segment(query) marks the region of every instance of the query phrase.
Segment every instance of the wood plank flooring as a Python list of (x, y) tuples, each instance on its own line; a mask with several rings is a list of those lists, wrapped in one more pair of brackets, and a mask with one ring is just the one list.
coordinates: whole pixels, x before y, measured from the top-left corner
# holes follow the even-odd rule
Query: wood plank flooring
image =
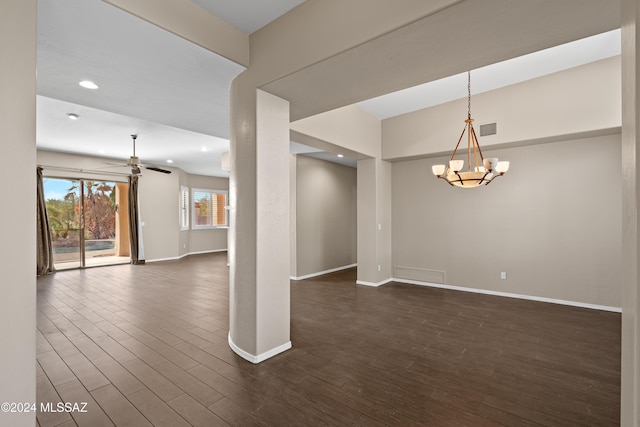
[(291, 283), (291, 329), (292, 349), (256, 366), (236, 356), (228, 347), (228, 274), (225, 252), (139, 266), (123, 265), (63, 272), (38, 279), (37, 398), (39, 402), (87, 402), (87, 412), (38, 412), (38, 426), (329, 426), (516, 426), (619, 425), (620, 385), (620, 314), (394, 283), (378, 288), (355, 286), (355, 269)]

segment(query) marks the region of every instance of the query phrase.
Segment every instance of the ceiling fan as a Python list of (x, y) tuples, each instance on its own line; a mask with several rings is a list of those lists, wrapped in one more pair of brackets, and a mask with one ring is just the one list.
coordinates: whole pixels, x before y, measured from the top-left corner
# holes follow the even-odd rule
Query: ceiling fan
[(140, 160), (136, 155), (136, 141), (137, 137), (136, 133), (131, 135), (133, 142), (133, 154), (127, 161), (126, 165), (117, 165), (120, 166), (126, 166), (131, 168), (132, 175), (139, 175), (142, 168), (166, 174), (170, 174), (173, 173), (169, 170), (163, 169), (156, 166), (143, 164)]

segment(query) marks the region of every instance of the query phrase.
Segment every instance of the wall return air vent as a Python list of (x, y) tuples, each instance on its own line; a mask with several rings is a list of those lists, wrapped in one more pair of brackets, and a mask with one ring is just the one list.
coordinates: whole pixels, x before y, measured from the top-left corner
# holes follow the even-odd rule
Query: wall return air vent
[(480, 137), (484, 136), (488, 136), (497, 134), (497, 123), (493, 122), (495, 123), (491, 123), (480, 125), (479, 129), (480, 131)]

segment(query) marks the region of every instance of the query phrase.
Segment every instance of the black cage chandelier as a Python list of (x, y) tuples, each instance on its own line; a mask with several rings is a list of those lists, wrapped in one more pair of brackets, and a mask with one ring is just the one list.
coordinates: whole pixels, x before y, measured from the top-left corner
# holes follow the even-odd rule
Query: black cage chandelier
[[(465, 121), (466, 124), (452, 154), (448, 165), (432, 165), (432, 171), (437, 177), (446, 180), (450, 185), (463, 188), (473, 188), (491, 183), (497, 176), (501, 176), (509, 170), (509, 161), (498, 161), (498, 158), (484, 158), (472, 123), (474, 121), (471, 117), (471, 99), (470, 70), (468, 73), (468, 117)], [(468, 144), (467, 151), (467, 170), (463, 172), (464, 160), (454, 160), (454, 157), (466, 132)], [(472, 169), (472, 157), (475, 165)]]

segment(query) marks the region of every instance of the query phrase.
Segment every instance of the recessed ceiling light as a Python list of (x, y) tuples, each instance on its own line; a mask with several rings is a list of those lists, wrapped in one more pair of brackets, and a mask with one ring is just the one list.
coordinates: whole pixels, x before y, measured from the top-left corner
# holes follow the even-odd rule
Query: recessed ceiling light
[(170, 159), (165, 162), (169, 163), (173, 163), (174, 161)]
[(80, 117), (77, 114), (73, 113), (66, 113), (67, 117), (71, 120), (76, 120)]
[(208, 150), (208, 148), (203, 146), (201, 149), (202, 152), (207, 152)]
[(98, 89), (99, 87), (97, 84), (91, 81), (87, 80), (84, 80), (79, 82), (79, 85), (85, 88), (90, 89)]
[(338, 154), (337, 157), (341, 158), (345, 157), (341, 154)]

